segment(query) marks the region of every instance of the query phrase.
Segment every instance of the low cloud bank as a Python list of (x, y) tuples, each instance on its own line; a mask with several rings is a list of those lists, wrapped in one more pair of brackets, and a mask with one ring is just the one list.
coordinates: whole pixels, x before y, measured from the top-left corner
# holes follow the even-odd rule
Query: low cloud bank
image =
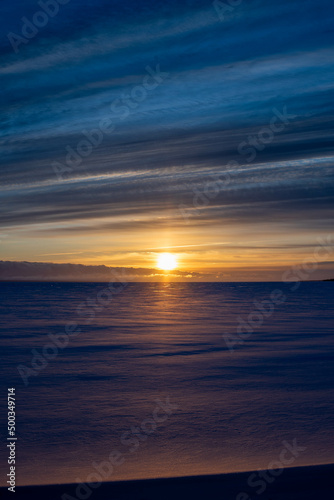
[[(152, 268), (136, 268), (110, 267), (103, 265), (93, 266), (89, 266), (78, 264), (66, 264), (27, 262), (0, 261), (0, 280), (4, 281), (8, 280), (13, 281), (95, 281), (108, 282), (113, 280), (118, 281), (120, 277), (127, 281), (158, 281), (166, 277), (166, 273), (162, 271)], [(179, 280), (189, 280), (202, 277), (201, 273), (192, 273), (175, 270), (174, 272), (168, 274), (172, 279)]]

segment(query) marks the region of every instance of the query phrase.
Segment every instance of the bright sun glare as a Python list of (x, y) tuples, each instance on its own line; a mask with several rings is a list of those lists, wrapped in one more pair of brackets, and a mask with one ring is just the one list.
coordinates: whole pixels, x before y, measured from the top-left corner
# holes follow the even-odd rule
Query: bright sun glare
[(161, 269), (167, 271), (168, 271), (172, 270), (176, 268), (177, 264), (176, 258), (172, 254), (168, 253), (163, 253), (158, 256), (157, 262), (157, 266)]

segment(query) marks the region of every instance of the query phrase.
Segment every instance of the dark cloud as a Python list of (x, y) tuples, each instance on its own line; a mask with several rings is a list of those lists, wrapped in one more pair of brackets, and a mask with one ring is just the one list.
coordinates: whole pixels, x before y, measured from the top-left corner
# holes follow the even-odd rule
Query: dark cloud
[[(136, 281), (149, 278), (159, 280), (165, 277), (164, 272), (156, 269), (142, 268), (131, 268), (111, 267), (102, 265), (96, 266), (87, 266), (79, 264), (63, 264), (26, 262), (0, 261), (0, 280), (15, 280), (54, 281), (99, 281), (103, 282)], [(192, 273), (181, 271), (175, 271), (174, 277), (182, 279), (200, 277), (200, 273)]]

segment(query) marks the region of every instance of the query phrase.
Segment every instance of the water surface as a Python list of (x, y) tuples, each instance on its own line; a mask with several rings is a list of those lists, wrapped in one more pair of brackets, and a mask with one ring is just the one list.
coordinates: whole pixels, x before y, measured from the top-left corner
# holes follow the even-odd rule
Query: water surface
[[(267, 283), (148, 283), (129, 284), (110, 301), (102, 292), (107, 285), (97, 283), (1, 283), (1, 350), (3, 359), (1, 369), (1, 411), (4, 416), (7, 386), (15, 386), (17, 394), (18, 464), (18, 484), (38, 484), (83, 481), (94, 471), (93, 463), (105, 462), (113, 450), (119, 450), (125, 462), (116, 467), (110, 479), (146, 478), (218, 473), (266, 468), (271, 461), (278, 459), (284, 441), (294, 441), (306, 448), (295, 461), (294, 466), (334, 462), (333, 416), (334, 412), (333, 369), (334, 348), (333, 335), (334, 283), (302, 283), (298, 290), (292, 292), (291, 285)], [(227, 348), (223, 335), (236, 335), (239, 318), (246, 319), (255, 309), (254, 300), (267, 300), (274, 289), (281, 289), (287, 301), (276, 306), (272, 315), (264, 320), (245, 341), (232, 351)], [(18, 373), (17, 365), (31, 366), (34, 348), (39, 354), (50, 341), (48, 334), (62, 335), (69, 322), (79, 323), (81, 330), (36, 376), (29, 377), (27, 388)], [(165, 402), (167, 398), (177, 408), (154, 430), (146, 421), (149, 431), (131, 453), (134, 444), (121, 442), (122, 435), (151, 418), (159, 400)], [(3, 446), (0, 461), (6, 463)], [(97, 297), (104, 298), (104, 306), (99, 305)]]

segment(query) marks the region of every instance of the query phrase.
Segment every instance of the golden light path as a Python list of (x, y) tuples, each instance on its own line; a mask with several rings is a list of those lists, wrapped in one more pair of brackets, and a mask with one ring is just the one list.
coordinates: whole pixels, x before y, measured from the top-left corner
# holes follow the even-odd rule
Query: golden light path
[(177, 267), (177, 263), (176, 259), (174, 255), (169, 253), (163, 253), (158, 256), (157, 263), (158, 268), (162, 270), (169, 271), (174, 269)]

